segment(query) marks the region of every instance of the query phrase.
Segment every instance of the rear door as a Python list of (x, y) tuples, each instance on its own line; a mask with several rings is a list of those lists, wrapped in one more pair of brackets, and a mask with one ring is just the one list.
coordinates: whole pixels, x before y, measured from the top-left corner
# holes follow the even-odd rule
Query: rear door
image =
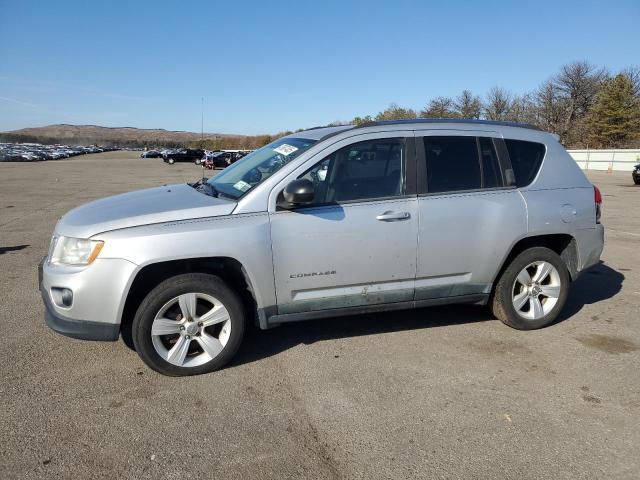
[(416, 282), (416, 301), (455, 296), (476, 296), (480, 299), (490, 293), (492, 282), (499, 266), (514, 242), (527, 232), (527, 216), (525, 202), (513, 183), (513, 176), (505, 154), (503, 141), (497, 133), (465, 131), (441, 131), (416, 131), (419, 204), (419, 237)]
[(418, 214), (415, 184), (414, 142), (412, 132), (397, 131), (387, 133), (360, 135), (356, 139), (343, 140), (326, 149), (278, 186), (276, 194), (280, 194), (288, 182), (296, 178), (306, 178), (314, 183), (316, 197), (313, 204), (290, 210), (279, 209), (270, 213), (275, 282), (279, 314), (413, 301), (416, 258)]

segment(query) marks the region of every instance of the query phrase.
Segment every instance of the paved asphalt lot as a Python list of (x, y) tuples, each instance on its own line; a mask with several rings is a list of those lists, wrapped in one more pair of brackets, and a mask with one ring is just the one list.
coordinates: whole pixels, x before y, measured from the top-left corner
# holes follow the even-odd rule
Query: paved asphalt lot
[(640, 477), (640, 215), (640, 187), (633, 187), (629, 173), (589, 174), (604, 194), (603, 222), (607, 228), (604, 262), (582, 276), (573, 286), (561, 322), (540, 331), (520, 332), (500, 324), (482, 307), (446, 307), (308, 322), (252, 334), (229, 369), (209, 375), (180, 379), (163, 377), (149, 370), (124, 343), (90, 343), (65, 338), (48, 330), (43, 323), (43, 308), (37, 290), (36, 262), (44, 255), (56, 220), (68, 209), (95, 198), (149, 186), (193, 180), (201, 171), (191, 164), (166, 165), (159, 159), (139, 159), (133, 153), (114, 152), (41, 163), (0, 165), (0, 263), (2, 294), (0, 298), (0, 373), (0, 478), (302, 478), (635, 478)]

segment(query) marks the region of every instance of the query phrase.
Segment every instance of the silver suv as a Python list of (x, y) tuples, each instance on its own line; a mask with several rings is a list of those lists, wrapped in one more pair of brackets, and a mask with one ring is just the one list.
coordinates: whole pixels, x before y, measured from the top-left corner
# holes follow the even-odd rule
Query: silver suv
[(58, 221), (48, 255), (41, 265), (41, 287), (47, 325), (66, 336), (92, 340), (115, 340), (122, 334), (129, 337), (143, 361), (154, 370), (169, 375), (188, 375), (214, 371), (229, 362), (240, 346), (248, 321), (264, 329), (294, 321), (454, 303), (489, 304), (496, 317), (511, 327), (524, 330), (539, 328), (553, 322), (563, 308), (571, 281), (582, 271), (600, 260), (604, 234), (599, 218), (601, 197), (554, 136), (525, 125), (489, 121), (415, 120), (313, 129), (286, 136), (254, 152), (207, 181), (158, 187), (97, 200), (68, 212)]

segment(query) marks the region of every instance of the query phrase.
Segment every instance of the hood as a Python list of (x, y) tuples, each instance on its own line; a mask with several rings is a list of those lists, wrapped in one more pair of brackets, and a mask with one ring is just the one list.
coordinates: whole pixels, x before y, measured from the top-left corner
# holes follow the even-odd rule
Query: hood
[(186, 184), (171, 185), (141, 190), (105, 198), (85, 204), (70, 211), (61, 218), (56, 227), (56, 233), (70, 237), (87, 238), (102, 232), (149, 224), (225, 215), (231, 214), (236, 205), (234, 201), (204, 195)]

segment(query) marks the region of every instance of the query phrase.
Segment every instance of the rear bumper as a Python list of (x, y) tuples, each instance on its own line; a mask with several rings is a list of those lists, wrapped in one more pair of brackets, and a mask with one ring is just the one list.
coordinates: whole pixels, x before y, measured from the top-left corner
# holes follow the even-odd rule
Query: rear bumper
[(578, 256), (579, 264), (578, 273), (598, 263), (604, 248), (604, 228), (602, 224), (596, 224), (595, 228), (589, 229), (582, 229), (576, 232), (575, 236), (577, 241), (578, 249)]

